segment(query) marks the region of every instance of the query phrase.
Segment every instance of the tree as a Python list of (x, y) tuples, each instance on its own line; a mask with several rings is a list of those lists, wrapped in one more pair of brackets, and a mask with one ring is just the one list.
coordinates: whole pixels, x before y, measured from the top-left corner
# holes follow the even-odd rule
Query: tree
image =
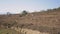
[(7, 12), (7, 15), (11, 15), (11, 13), (9, 12)]
[(22, 15), (24, 15), (28, 14), (28, 13), (25, 9), (22, 13)]

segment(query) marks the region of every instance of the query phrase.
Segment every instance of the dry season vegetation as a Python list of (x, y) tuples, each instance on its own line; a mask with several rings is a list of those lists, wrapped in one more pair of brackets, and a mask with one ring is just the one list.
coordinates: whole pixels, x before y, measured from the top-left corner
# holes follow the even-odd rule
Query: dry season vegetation
[(22, 13), (23, 14), (13, 14), (7, 13), (7, 15), (0, 15), (0, 34), (60, 34), (60, 6), (59, 8), (51, 9), (46, 10), (48, 11), (43, 11), (39, 12), (29, 13), (24, 10)]

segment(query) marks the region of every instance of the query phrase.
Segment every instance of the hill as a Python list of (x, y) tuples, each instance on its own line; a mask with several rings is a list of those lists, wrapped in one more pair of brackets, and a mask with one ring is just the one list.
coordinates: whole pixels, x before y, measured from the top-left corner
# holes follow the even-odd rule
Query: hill
[(60, 33), (60, 8), (55, 8), (57, 9), (46, 10), (48, 11), (43, 11), (39, 12), (29, 13), (23, 16), (20, 15), (22, 14), (16, 14), (4, 15), (0, 15), (0, 25), (1, 27), (4, 26), (3, 28), (5, 28), (5, 26), (13, 27), (11, 26), (17, 27), (26, 28), (34, 30), (37, 30), (41, 32), (49, 32), (51, 34), (56, 34)]

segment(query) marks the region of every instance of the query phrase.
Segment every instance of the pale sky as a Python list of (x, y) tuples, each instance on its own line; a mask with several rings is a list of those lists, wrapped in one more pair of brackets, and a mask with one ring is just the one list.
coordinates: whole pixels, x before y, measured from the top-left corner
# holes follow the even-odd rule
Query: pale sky
[(55, 8), (60, 7), (60, 0), (0, 0), (0, 14), (2, 14), (8, 12), (15, 13), (22, 12), (22, 10), (26, 10), (30, 12), (43, 10)]

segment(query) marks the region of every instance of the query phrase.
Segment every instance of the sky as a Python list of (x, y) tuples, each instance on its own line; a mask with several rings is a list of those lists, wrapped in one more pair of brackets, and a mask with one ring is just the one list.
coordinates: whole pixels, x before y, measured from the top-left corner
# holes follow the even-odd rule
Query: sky
[(3, 14), (8, 12), (13, 13), (18, 13), (23, 11), (24, 10), (29, 11), (27, 12), (32, 12), (37, 11), (49, 9), (60, 7), (60, 0), (0, 0), (0, 14)]

